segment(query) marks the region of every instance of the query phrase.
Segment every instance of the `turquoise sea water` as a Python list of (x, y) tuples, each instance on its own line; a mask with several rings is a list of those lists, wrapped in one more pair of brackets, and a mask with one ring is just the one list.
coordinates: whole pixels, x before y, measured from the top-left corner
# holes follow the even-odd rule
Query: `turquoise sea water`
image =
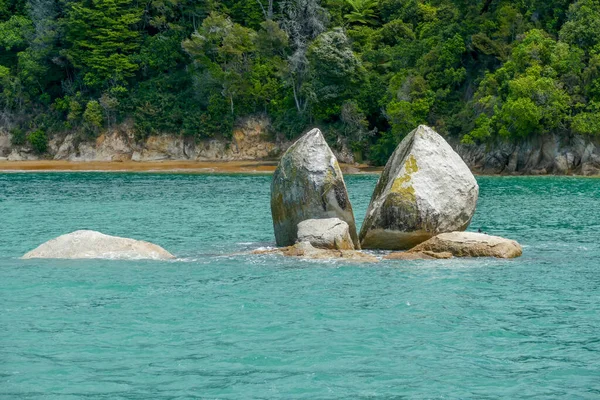
[[(234, 176), (76, 173), (0, 174), (0, 399), (256, 399), (533, 398), (600, 399), (600, 180), (574, 178), (480, 177), (481, 197), (471, 229), (516, 239), (524, 245), (524, 257), (514, 260), (389, 261), (365, 265), (285, 259), (275, 256), (231, 255), (238, 252), (274, 244), (269, 207), (270, 176)], [(83, 228), (156, 242), (179, 257), (174, 262), (19, 260), (21, 254), (54, 237)], [(359, 224), (362, 219), (377, 178), (373, 176), (347, 176), (346, 180)]]

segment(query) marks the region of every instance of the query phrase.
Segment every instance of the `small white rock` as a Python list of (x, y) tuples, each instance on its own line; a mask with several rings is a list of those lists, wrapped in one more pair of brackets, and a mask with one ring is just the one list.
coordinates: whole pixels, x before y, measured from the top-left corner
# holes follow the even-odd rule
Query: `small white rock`
[(109, 259), (122, 260), (143, 259), (162, 260), (175, 258), (172, 254), (159, 246), (148, 242), (113, 236), (106, 235), (99, 232), (88, 230), (79, 230), (69, 234), (63, 235), (44, 243), (35, 249), (25, 254), (22, 259), (44, 258), (49, 259)]
[(317, 248), (345, 250), (355, 250), (349, 231), (349, 225), (338, 218), (326, 218), (324, 219), (311, 219), (303, 221), (298, 224), (298, 242), (308, 241), (313, 246)]

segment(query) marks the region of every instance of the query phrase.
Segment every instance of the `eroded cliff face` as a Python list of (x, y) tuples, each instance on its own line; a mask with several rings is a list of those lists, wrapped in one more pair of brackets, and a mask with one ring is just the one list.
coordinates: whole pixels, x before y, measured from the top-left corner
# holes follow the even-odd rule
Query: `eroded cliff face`
[[(248, 118), (240, 123), (234, 131), (231, 139), (216, 138), (197, 141), (189, 137), (165, 135), (151, 136), (142, 141), (136, 141), (131, 124), (125, 123), (102, 134), (93, 141), (82, 141), (77, 134), (54, 135), (49, 142), (48, 153), (40, 156), (28, 146), (12, 146), (10, 134), (0, 126), (0, 160), (29, 160), (50, 159), (76, 161), (155, 161), (167, 160), (230, 161), (278, 159), (293, 142), (274, 138), (268, 134), (269, 120), (265, 118)], [(544, 135), (517, 143), (498, 142), (490, 144), (472, 145), (462, 145), (458, 139), (445, 138), (473, 172), (485, 174), (557, 174), (600, 175), (600, 138), (580, 137), (564, 138), (557, 135)], [(350, 164), (354, 162), (353, 155), (341, 138), (332, 150), (340, 162)]]
[(9, 154), (11, 150), (11, 135), (7, 132), (4, 129), (0, 128), (0, 159), (6, 159), (6, 158)]
[(450, 143), (474, 172), (488, 174), (531, 174), (535, 175), (548, 174), (564, 175), (568, 174), (587, 175), (600, 175), (600, 139), (577, 136), (565, 138), (554, 135), (545, 135), (536, 137), (516, 143), (498, 142), (493, 144), (471, 145), (464, 145), (456, 141)]
[(12, 161), (46, 159), (77, 161), (150, 161), (173, 160), (222, 161), (275, 159), (286, 150), (290, 143), (286, 141), (274, 140), (267, 134), (269, 122), (265, 119), (247, 119), (235, 129), (231, 139), (206, 139), (198, 141), (190, 137), (162, 135), (151, 136), (142, 141), (136, 140), (132, 127), (126, 123), (104, 133), (92, 141), (82, 141), (77, 134), (56, 135), (49, 140), (48, 153), (41, 156), (35, 154), (29, 146), (11, 146), (11, 137), (9, 133), (0, 130), (0, 158)]

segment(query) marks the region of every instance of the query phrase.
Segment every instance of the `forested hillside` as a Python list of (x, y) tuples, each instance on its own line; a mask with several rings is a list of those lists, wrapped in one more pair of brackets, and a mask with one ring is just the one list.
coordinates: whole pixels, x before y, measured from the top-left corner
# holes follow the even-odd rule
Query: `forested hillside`
[(512, 141), (543, 134), (600, 135), (600, 0), (591, 0), (231, 0), (158, 0), (143, 2), (131, 0), (0, 0), (0, 126), (11, 131), (14, 145), (28, 142), (37, 151), (43, 154), (50, 136), (62, 131), (76, 131), (84, 140), (130, 118), (140, 139), (151, 134), (189, 135), (199, 138), (230, 134), (237, 119), (254, 114), (268, 114), (276, 131), (293, 138), (310, 125), (320, 126), (331, 140), (344, 136), (354, 151), (360, 151), (374, 163), (384, 163), (400, 139), (421, 122), (470, 144), (502, 139)]

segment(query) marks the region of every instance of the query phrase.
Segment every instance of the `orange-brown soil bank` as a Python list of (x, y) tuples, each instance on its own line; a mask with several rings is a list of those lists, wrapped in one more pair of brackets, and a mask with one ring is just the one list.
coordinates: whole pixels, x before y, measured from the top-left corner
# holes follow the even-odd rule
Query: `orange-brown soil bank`
[[(58, 160), (37, 160), (35, 161), (0, 161), (0, 171), (90, 171), (123, 172), (174, 172), (197, 173), (272, 173), (277, 165), (277, 161), (227, 161), (223, 162), (213, 161), (171, 161), (139, 162), (132, 161), (114, 162), (91, 161), (83, 162), (78, 162)], [(367, 173), (379, 173), (380, 169), (364, 165), (354, 166), (342, 164), (341, 166), (344, 173), (348, 174)]]

